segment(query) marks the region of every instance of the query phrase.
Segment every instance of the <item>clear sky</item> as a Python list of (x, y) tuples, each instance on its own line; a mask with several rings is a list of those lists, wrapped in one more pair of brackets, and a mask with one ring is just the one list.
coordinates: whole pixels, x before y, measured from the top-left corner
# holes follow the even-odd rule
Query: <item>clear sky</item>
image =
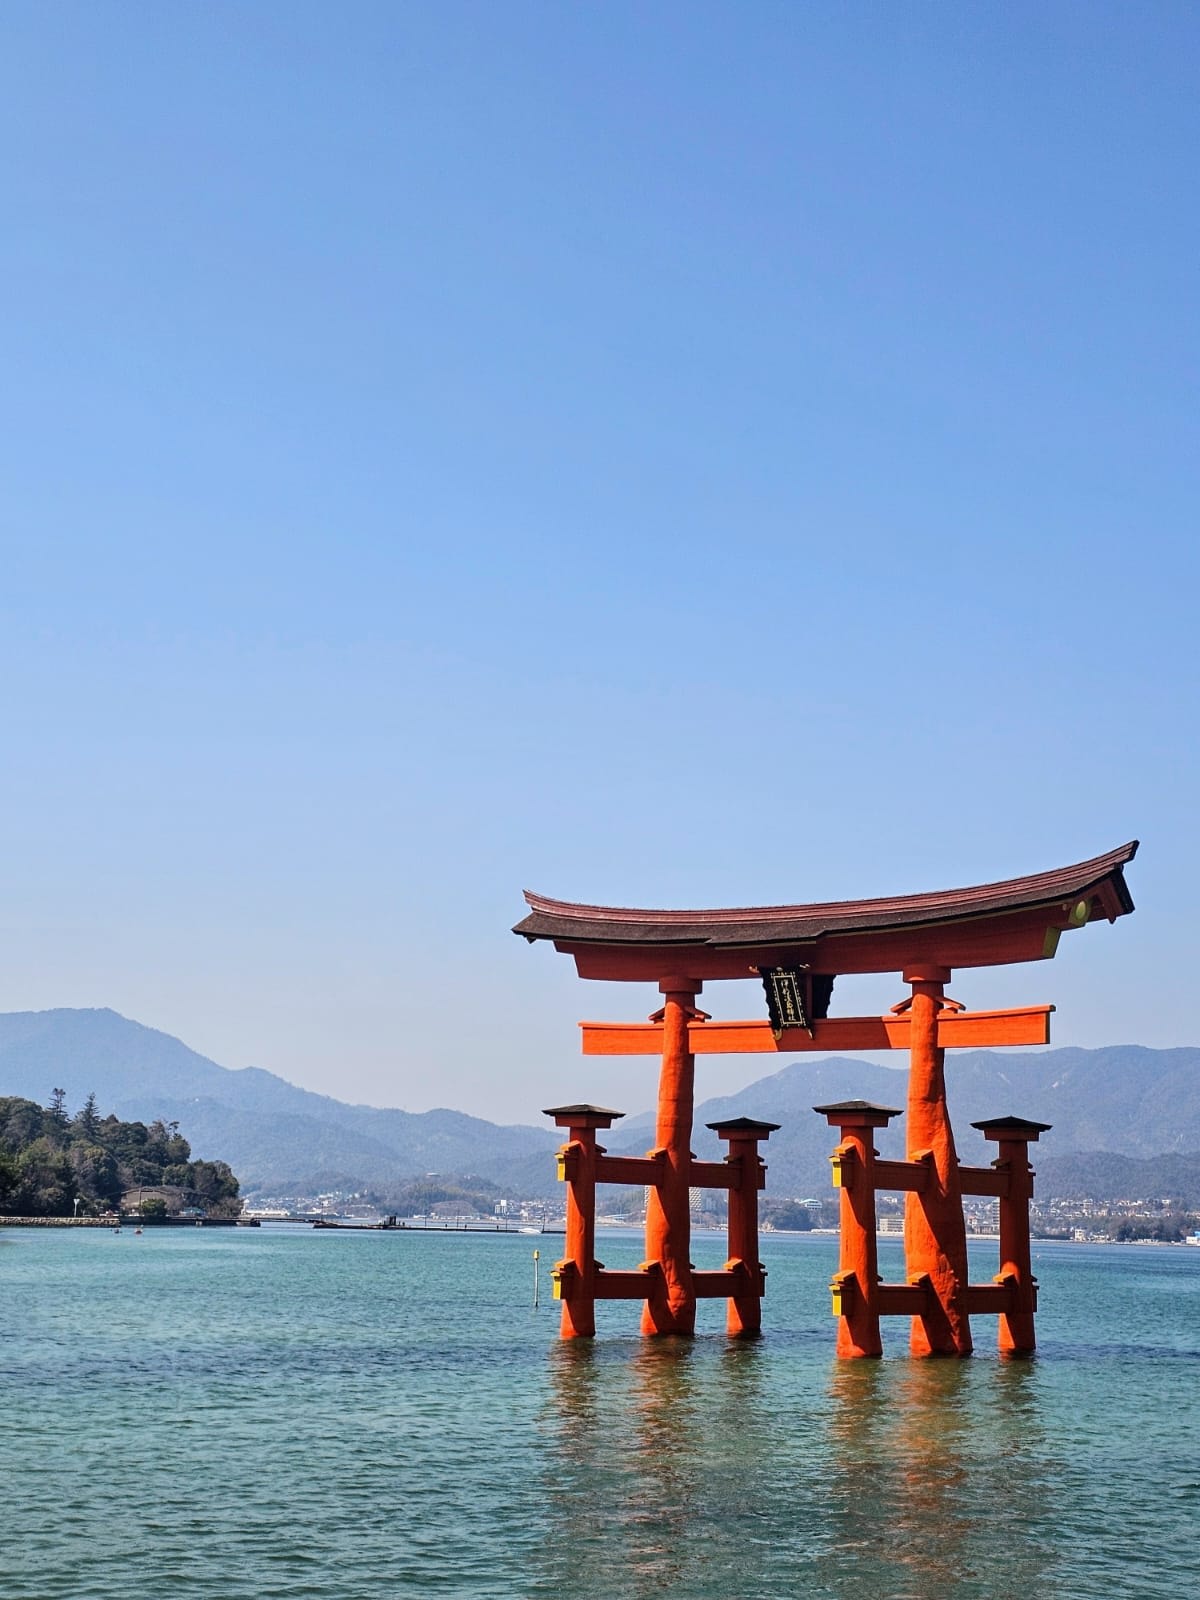
[[(653, 1100), (653, 1063), (583, 1061), (574, 1024), (582, 1015), (639, 1020), (659, 1002), (652, 989), (581, 984), (568, 959), (511, 937), (525, 885), (562, 898), (645, 905), (747, 904), (927, 890), (1046, 869), (1142, 837), (1129, 878), (1138, 914), (1066, 939), (1055, 963), (962, 975), (953, 992), (970, 1006), (1056, 1001), (1055, 1043), (1200, 1044), (1197, 1016), (1197, 303), (1200, 11), (1191, 4), (604, 3), (7, 3), (0, 10), (3, 565), (0, 664), (4, 691), (0, 1007), (107, 1006), (171, 1032), (228, 1066), (257, 1065), (340, 1098), (530, 1122), (541, 1106), (585, 1097), (636, 1111)], [(771, 1069), (762, 1058), (703, 1059), (699, 1092), (724, 1092)], [(837, 1010), (878, 1010), (902, 996), (888, 979), (838, 985)], [(760, 1014), (756, 988), (721, 984), (703, 1002), (719, 1015)]]

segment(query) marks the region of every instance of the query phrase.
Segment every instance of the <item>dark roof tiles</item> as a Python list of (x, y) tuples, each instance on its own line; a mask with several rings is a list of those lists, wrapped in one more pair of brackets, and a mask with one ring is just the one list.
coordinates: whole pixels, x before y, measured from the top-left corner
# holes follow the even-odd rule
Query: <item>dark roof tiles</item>
[(864, 900), (792, 905), (694, 910), (671, 910), (607, 907), (563, 902), (525, 891), (530, 912), (512, 931), (529, 939), (553, 939), (576, 943), (735, 946), (808, 942), (829, 934), (900, 928), (972, 918), (1064, 901), (1108, 885), (1112, 897), (1105, 914), (1113, 917), (1134, 909), (1121, 869), (1137, 852), (1136, 840), (1106, 854), (1065, 868), (983, 885), (922, 894)]

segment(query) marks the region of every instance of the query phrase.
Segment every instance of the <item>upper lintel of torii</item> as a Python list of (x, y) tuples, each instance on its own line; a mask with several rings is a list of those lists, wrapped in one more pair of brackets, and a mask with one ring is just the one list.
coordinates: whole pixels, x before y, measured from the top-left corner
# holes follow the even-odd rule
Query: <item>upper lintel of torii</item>
[(572, 904), (525, 892), (530, 913), (512, 930), (532, 941), (545, 938), (574, 958), (581, 978), (659, 982), (667, 975), (681, 974), (696, 980), (756, 977), (760, 968), (787, 967), (824, 975), (991, 966), (1053, 957), (1061, 933), (1100, 919), (1111, 921), (1134, 910), (1122, 869), (1136, 855), (1137, 840), (1099, 857), (1052, 871), (973, 887), (880, 899), (815, 904), (704, 910), (648, 910)]

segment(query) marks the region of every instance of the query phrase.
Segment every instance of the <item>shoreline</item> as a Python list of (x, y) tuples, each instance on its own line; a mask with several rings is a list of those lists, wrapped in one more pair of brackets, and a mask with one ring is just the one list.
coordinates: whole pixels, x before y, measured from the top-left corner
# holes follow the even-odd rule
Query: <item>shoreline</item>
[(261, 1224), (255, 1218), (149, 1218), (129, 1216), (125, 1217), (43, 1217), (9, 1216), (0, 1214), (0, 1230), (7, 1228), (84, 1228), (113, 1230), (127, 1226), (147, 1228), (194, 1227), (210, 1228), (257, 1227)]

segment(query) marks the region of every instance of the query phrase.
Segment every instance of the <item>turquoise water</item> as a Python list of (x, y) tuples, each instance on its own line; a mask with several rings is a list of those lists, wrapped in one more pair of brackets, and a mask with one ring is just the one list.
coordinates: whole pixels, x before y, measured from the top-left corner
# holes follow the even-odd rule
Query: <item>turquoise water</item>
[[(1039, 1245), (1041, 1353), (1030, 1363), (1001, 1362), (993, 1353), (994, 1319), (976, 1318), (977, 1355), (969, 1362), (912, 1362), (905, 1354), (907, 1323), (890, 1318), (883, 1363), (836, 1363), (826, 1287), (837, 1247), (830, 1237), (769, 1238), (765, 1339), (733, 1346), (721, 1334), (723, 1306), (704, 1304), (696, 1341), (642, 1342), (633, 1303), (602, 1305), (597, 1342), (560, 1345), (547, 1270), (559, 1241), (524, 1237), (263, 1230), (19, 1231), (0, 1232), (0, 1597), (9, 1600), (402, 1600), (415, 1595), (766, 1600), (813, 1596), (938, 1600), (1047, 1594), (1072, 1600), (1176, 1596), (1200, 1585), (1200, 1249)], [(612, 1236), (599, 1249), (608, 1266), (634, 1265), (641, 1252), (635, 1236)], [(701, 1235), (693, 1251), (697, 1266), (721, 1264), (723, 1241)], [(533, 1247), (542, 1249), (542, 1307), (531, 1308)], [(974, 1277), (994, 1272), (994, 1246), (981, 1245)], [(884, 1275), (899, 1276), (898, 1246), (884, 1242)]]

